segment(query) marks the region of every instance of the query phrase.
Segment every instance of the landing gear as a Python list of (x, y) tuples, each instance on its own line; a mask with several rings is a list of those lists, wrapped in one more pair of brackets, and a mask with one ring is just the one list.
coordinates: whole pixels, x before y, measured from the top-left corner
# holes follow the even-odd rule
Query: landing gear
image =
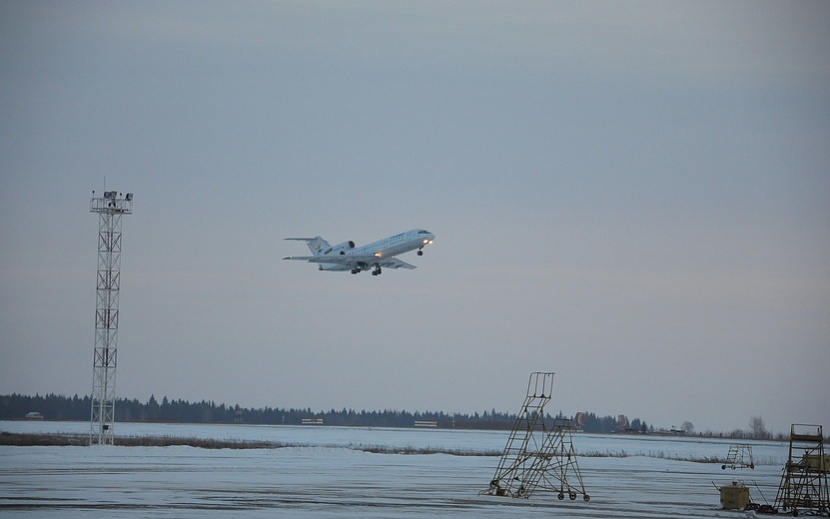
[(418, 249), (417, 254), (418, 256), (422, 256), (423, 254), (423, 247), (422, 247)]
[(377, 276), (382, 273), (381, 266), (377, 264), (370, 265), (361, 262), (354, 266), (351, 270), (351, 274), (357, 274), (367, 270), (372, 269), (372, 275)]

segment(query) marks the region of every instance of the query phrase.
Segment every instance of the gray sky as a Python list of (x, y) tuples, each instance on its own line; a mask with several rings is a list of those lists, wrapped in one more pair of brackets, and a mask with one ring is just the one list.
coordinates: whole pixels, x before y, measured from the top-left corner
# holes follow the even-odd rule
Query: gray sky
[[(663, 428), (691, 421), (699, 431), (746, 429), (752, 416), (762, 416), (774, 432), (788, 432), (790, 423), (830, 424), (830, 54), (830, 4), (823, 2), (53, 2), (0, 2), (0, 392), (90, 394), (92, 379), (98, 216), (88, 212), (92, 190), (135, 192), (134, 214), (124, 218), (117, 395), (146, 401), (150, 395), (251, 406), (517, 412), (530, 371), (557, 371), (550, 411), (626, 414)], [(419, 226), (437, 234), (424, 256), (403, 256), (420, 268), (377, 276), (320, 272), (312, 265), (280, 260), (307, 250), (283, 237), (321, 235), (333, 243), (351, 239), (361, 244)]]

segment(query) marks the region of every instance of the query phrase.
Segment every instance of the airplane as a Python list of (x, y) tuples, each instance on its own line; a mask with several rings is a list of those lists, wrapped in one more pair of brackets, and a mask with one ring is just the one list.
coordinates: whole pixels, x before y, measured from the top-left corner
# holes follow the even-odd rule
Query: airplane
[(312, 238), (286, 238), (284, 240), (305, 241), (314, 256), (290, 256), (282, 259), (287, 260), (303, 260), (313, 263), (317, 263), (320, 271), (349, 271), (354, 274), (371, 269), (374, 276), (381, 275), (382, 267), (415, 269), (416, 267), (397, 258), (394, 256), (416, 249), (419, 256), (423, 254), (423, 248), (433, 242), (434, 235), (423, 229), (414, 229), (356, 248), (354, 241), (347, 241), (332, 247), (328, 242), (319, 236)]

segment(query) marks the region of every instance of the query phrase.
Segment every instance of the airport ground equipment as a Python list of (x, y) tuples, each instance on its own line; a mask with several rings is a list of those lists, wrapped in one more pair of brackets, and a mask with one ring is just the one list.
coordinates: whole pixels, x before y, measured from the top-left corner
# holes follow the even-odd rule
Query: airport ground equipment
[(554, 372), (535, 372), (530, 375), (526, 397), (509, 436), (497, 468), (487, 490), (480, 491), (480, 495), (506, 496), (516, 498), (528, 498), (536, 491), (555, 492), (561, 501), (566, 495), (573, 501), (580, 493), (586, 503), (591, 498), (586, 492), (577, 462), (576, 454), (572, 441), (573, 422), (567, 419), (552, 419), (545, 414), (544, 406), (551, 399)]
[(755, 469), (751, 445), (745, 444), (739, 444), (730, 446), (726, 461), (722, 466), (723, 471), (728, 467), (732, 469), (740, 468), (741, 469), (746, 468)]
[(720, 495), (720, 502), (723, 508), (729, 510), (737, 510), (754, 511), (760, 514), (773, 514), (777, 513), (776, 509), (768, 503), (756, 483), (755, 485), (766, 504), (761, 504), (753, 501), (751, 497), (749, 487), (742, 482), (734, 479), (731, 484), (720, 487), (713, 483)]
[(122, 194), (116, 191), (105, 191), (102, 196), (96, 198), (94, 191), (90, 204), (90, 212), (99, 213), (97, 288), (97, 293), (93, 371), (93, 384), (91, 404), (90, 444), (114, 444), (115, 384), (116, 376), (119, 311), (121, 242), (122, 232), (122, 216), (132, 214), (133, 200), (133, 193)]
[(809, 514), (830, 516), (830, 490), (828, 486), (828, 472), (830, 472), (830, 458), (824, 449), (824, 441), (822, 425), (792, 424), (791, 429), (788, 460), (784, 468), (774, 506), (794, 516)]
[(720, 493), (720, 501), (724, 509), (731, 509), (744, 510), (751, 502), (749, 489), (746, 485), (734, 479), (731, 484), (720, 487), (718, 489)]

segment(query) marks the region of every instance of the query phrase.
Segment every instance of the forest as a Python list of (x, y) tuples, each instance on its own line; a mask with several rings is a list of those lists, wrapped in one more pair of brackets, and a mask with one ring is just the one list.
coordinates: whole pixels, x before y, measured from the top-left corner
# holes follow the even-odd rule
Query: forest
[[(416, 422), (434, 422), (434, 426), (440, 428), (475, 429), (511, 429), (517, 415), (494, 410), (471, 413), (473, 414), (392, 410), (372, 411), (347, 409), (322, 411), (268, 407), (254, 409), (215, 403), (211, 401), (190, 402), (183, 400), (170, 400), (165, 396), (159, 401), (152, 394), (145, 404), (136, 399), (117, 398), (115, 405), (115, 422), (213, 423), (233, 423), (302, 425), (304, 420), (329, 426), (414, 427)], [(28, 413), (39, 413), (44, 420), (61, 421), (88, 421), (91, 415), (91, 398), (51, 394), (30, 396), (18, 394), (0, 395), (0, 420), (24, 419)], [(619, 431), (617, 418), (610, 416), (601, 417), (588, 412), (582, 431), (596, 433), (606, 433)], [(647, 430), (646, 423), (634, 418), (627, 429), (638, 432)], [(548, 415), (547, 420), (552, 423), (554, 419), (563, 417), (561, 412), (554, 416)]]

